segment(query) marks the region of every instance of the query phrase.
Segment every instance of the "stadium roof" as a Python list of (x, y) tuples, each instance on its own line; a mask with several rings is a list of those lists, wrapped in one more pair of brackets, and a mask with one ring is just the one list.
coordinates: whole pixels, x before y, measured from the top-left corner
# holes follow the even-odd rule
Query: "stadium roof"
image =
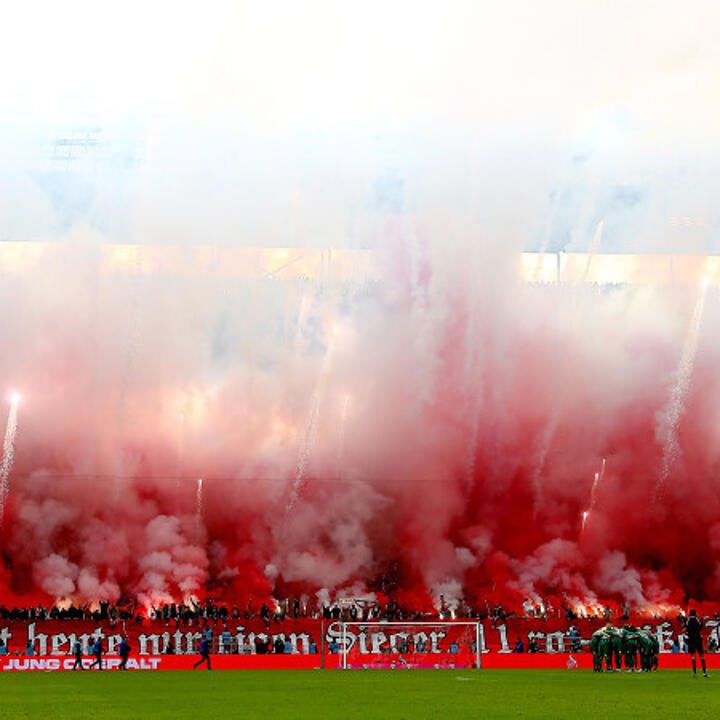
[[(101, 273), (116, 274), (157, 274), (175, 276), (230, 276), (263, 279), (365, 280), (381, 279), (382, 273), (374, 251), (324, 248), (308, 249), (285, 247), (264, 248), (252, 247), (222, 247), (210, 245), (170, 246), (123, 244), (99, 244), (90, 246), (88, 252), (95, 255), (96, 266)], [(636, 254), (543, 253), (526, 252), (517, 254), (517, 272), (520, 280), (532, 283), (592, 283), (606, 285), (637, 284), (692, 284), (704, 281), (712, 285), (720, 285), (720, 256)], [(65, 243), (19, 242), (2, 242), (0, 246), (0, 274), (28, 274), (73, 251)]]

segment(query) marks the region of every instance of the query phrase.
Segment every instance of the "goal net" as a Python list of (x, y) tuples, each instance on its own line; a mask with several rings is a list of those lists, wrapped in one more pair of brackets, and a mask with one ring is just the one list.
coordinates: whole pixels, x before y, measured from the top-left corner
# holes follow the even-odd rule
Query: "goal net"
[(356, 622), (334, 622), (328, 631), (331, 666), (349, 669), (481, 668), (481, 630), (479, 622), (448, 621), (428, 622)]

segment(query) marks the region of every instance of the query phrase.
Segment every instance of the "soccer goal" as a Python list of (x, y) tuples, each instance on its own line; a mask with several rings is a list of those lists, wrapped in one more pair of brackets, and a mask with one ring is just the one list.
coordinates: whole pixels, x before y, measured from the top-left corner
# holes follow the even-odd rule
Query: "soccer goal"
[(479, 622), (460, 621), (416, 622), (333, 622), (328, 628), (329, 647), (331, 652), (336, 648), (337, 661), (329, 665), (346, 669), (409, 669), (432, 668), (481, 668), (482, 630)]

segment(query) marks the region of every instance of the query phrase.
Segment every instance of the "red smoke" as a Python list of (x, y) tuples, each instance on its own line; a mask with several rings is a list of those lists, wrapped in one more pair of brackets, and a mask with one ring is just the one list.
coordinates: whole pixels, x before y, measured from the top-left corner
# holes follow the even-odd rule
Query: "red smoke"
[[(676, 431), (682, 454), (672, 462), (667, 482), (657, 487), (664, 450), (657, 437), (697, 297), (698, 288), (529, 286), (515, 280), (511, 258), (444, 253), (442, 248), (415, 247), (402, 254), (404, 264), (385, 263), (380, 281), (351, 286), (230, 277), (123, 276), (99, 273), (91, 249), (59, 250), (49, 263), (26, 275), (3, 278), (0, 295), (10, 317), (2, 329), (1, 377), (24, 393), (2, 538), (6, 591), (18, 601), (64, 598), (93, 601), (134, 595), (144, 601), (209, 593), (239, 602), (287, 596), (394, 595), (401, 605), (428, 608), (439, 596), (516, 603), (528, 594), (577, 603), (626, 602), (635, 607), (713, 599), (720, 589), (720, 538), (718, 408), (720, 392), (717, 296), (709, 288), (689, 390)], [(604, 457), (607, 463), (591, 508), (591, 487)], [(202, 515), (198, 516), (197, 478), (203, 478)]]

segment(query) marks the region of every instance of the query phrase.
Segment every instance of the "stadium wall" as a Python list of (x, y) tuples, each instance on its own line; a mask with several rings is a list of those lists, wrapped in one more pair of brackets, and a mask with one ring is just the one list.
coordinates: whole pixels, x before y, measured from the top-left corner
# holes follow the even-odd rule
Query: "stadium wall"
[[(76, 641), (81, 643), (87, 664), (91, 663), (90, 649), (95, 638), (101, 636), (107, 652), (104, 661), (109, 670), (118, 664), (117, 648), (124, 634), (128, 636), (132, 649), (130, 668), (146, 670), (167, 669), (188, 669), (197, 657), (202, 627), (196, 624), (179, 627), (151, 621), (121, 623), (64, 620), (60, 621), (0, 621), (0, 638), (9, 650), (9, 655), (0, 657), (0, 670), (59, 670), (72, 668), (73, 658), (70, 653)], [(260, 617), (229, 621), (227, 627), (232, 639), (228, 648), (220, 637), (225, 627), (220, 623), (213, 625), (214, 639), (213, 666), (219, 669), (250, 669), (338, 667), (340, 655), (330, 652), (332, 643), (342, 643), (342, 626), (339, 620), (288, 619), (271, 623), (268, 630)], [(581, 620), (512, 618), (494, 627), (488, 620), (481, 623), (480, 641), (483, 668), (552, 668), (565, 667), (570, 646), (570, 631), (574, 626), (580, 634), (580, 652), (573, 652), (581, 667), (591, 667), (587, 645), (593, 632), (605, 622), (601, 620)], [(670, 653), (673, 642), (682, 647), (684, 639), (681, 623), (665, 620), (648, 623), (636, 618), (634, 624), (648, 629), (657, 636), (663, 656), (663, 667), (684, 667), (688, 659), (682, 654)], [(423, 663), (464, 666), (464, 659), (448, 656), (445, 649), (456, 635), (466, 631), (467, 626), (447, 624), (436, 627), (443, 637), (436, 650), (425, 654)], [(287, 639), (293, 649), (289, 654), (257, 654), (252, 651), (257, 637), (264, 639)], [(393, 632), (408, 629), (388, 627), (379, 629), (382, 635), (377, 642), (386, 652), (394, 645)], [(706, 619), (704, 636), (717, 648), (720, 628), (716, 619)], [(537, 653), (511, 653), (518, 637), (527, 646), (533, 638), (541, 651)], [(25, 647), (31, 642), (37, 656), (24, 656)], [(351, 629), (346, 635), (353, 644), (356, 639)], [(377, 646), (376, 642), (368, 641), (357, 645)]]

